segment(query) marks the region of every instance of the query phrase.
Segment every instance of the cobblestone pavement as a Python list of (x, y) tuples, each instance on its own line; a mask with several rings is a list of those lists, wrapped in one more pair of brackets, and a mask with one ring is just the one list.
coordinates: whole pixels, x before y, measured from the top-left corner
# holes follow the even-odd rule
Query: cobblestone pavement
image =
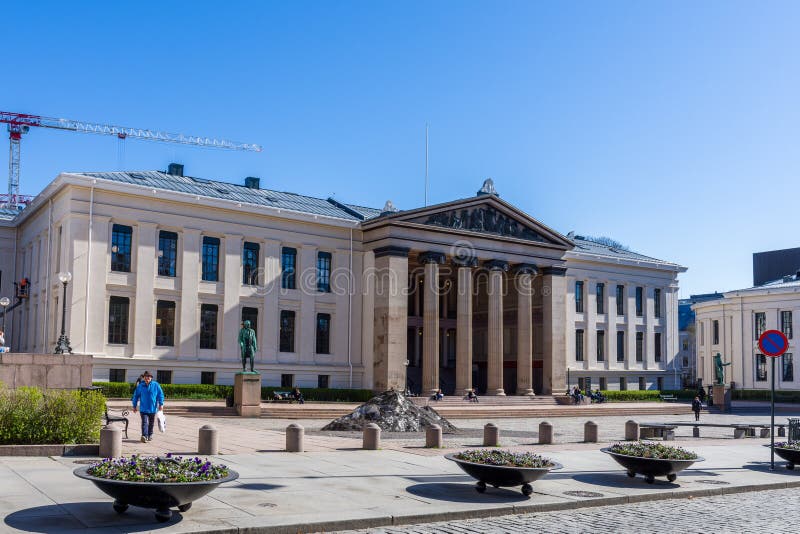
[(339, 534), (429, 534), (538, 533), (548, 534), (613, 532), (618, 533), (695, 533), (699, 534), (718, 533), (782, 533), (796, 531), (800, 516), (800, 510), (797, 505), (798, 489), (786, 489), (687, 499), (680, 499), (613, 506), (577, 509), (570, 511), (517, 515), (352, 531), (343, 531)]

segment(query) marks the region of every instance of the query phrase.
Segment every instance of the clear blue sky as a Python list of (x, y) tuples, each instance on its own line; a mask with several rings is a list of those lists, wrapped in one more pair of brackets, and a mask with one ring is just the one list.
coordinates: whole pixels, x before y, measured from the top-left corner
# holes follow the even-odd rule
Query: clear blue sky
[[(424, 124), (431, 123), (430, 202), (435, 203), (473, 195), (486, 177), (493, 177), (502, 197), (559, 231), (611, 236), (638, 251), (690, 267), (681, 278), (681, 294), (733, 289), (750, 285), (752, 252), (798, 246), (798, 169), (800, 160), (800, 2), (508, 2), (137, 2), (13, 2), (3, 7), (1, 109), (226, 138), (263, 144), (261, 155), (127, 141), (126, 169), (165, 169), (170, 160), (184, 163), (188, 174), (240, 183), (246, 175), (261, 176), (262, 186), (379, 207), (389, 198), (401, 209), (423, 204)], [(60, 171), (116, 170), (117, 142), (114, 138), (35, 129), (23, 139), (22, 193), (35, 194)], [(6, 150), (0, 150), (0, 168), (5, 169)]]

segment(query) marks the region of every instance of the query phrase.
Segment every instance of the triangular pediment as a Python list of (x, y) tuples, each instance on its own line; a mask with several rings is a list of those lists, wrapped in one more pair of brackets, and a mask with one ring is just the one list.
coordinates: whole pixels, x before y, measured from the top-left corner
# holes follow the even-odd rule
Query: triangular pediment
[(365, 227), (382, 222), (394, 224), (409, 224), (440, 228), (452, 232), (478, 234), (488, 237), (495, 237), (518, 240), (541, 244), (553, 245), (565, 248), (572, 248), (573, 244), (565, 237), (494, 195), (482, 195), (480, 196), (413, 210), (388, 214), (368, 222)]

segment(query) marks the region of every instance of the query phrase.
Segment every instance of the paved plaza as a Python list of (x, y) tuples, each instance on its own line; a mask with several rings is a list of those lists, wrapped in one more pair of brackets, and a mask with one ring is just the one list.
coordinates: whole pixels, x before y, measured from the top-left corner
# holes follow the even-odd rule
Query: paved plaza
[[(534, 494), (528, 499), (517, 489), (490, 489), (484, 494), (476, 493), (473, 480), (442, 456), (457, 449), (480, 446), (484, 420), (458, 420), (459, 434), (445, 436), (445, 449), (424, 449), (422, 435), (385, 435), (381, 451), (361, 451), (361, 434), (321, 432), (322, 420), (299, 421), (306, 429), (306, 453), (284, 453), (286, 420), (227, 418), (209, 419), (169, 416), (167, 434), (156, 434), (153, 443), (138, 443), (138, 421), (131, 422), (129, 439), (123, 442), (123, 454), (196, 453), (198, 427), (211, 422), (219, 429), (221, 455), (215, 459), (238, 471), (241, 477), (196, 502), (190, 512), (176, 513), (168, 524), (155, 523), (152, 511), (132, 507), (121, 517), (111, 508), (111, 499), (90, 483), (73, 477), (72, 470), (92, 459), (68, 457), (0, 457), (0, 511), (2, 532), (127, 532), (153, 530), (174, 532), (304, 532), (364, 529), (372, 532), (558, 532), (544, 518), (550, 517), (567, 532), (586, 530), (625, 531), (613, 521), (634, 525), (630, 516), (645, 522), (636, 530), (645, 531), (663, 523), (645, 518), (650, 505), (661, 510), (683, 510), (682, 506), (698, 507), (694, 499), (707, 499), (711, 510), (730, 499), (762, 499), (758, 490), (800, 487), (800, 471), (787, 471), (779, 461), (775, 472), (769, 470), (768, 438), (734, 439), (729, 429), (705, 430), (703, 439), (691, 438), (691, 428), (681, 428), (675, 442), (692, 449), (707, 460), (682, 473), (674, 484), (661, 479), (648, 486), (641, 477), (631, 480), (613, 460), (599, 450), (604, 444), (582, 443), (584, 417), (552, 419), (556, 432), (554, 445), (538, 446), (536, 429), (540, 420), (498, 419), (503, 447), (543, 453), (565, 466), (534, 484)], [(621, 440), (626, 417), (597, 417), (602, 442)], [(764, 415), (703, 415), (706, 422), (767, 422)], [(693, 515), (694, 521), (723, 533), (714, 515)], [(657, 420), (689, 420), (684, 416), (659, 416)], [(623, 505), (623, 513), (608, 512), (608, 505)], [(683, 526), (690, 516), (681, 512), (678, 516)], [(435, 521), (457, 521), (441, 527)], [(607, 522), (592, 522), (595, 515)], [(669, 500), (651, 505), (649, 500)], [(731, 509), (747, 510), (734, 504)]]

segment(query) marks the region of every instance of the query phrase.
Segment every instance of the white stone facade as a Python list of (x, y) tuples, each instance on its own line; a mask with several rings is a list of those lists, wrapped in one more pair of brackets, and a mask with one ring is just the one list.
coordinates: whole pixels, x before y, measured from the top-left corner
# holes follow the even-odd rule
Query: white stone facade
[[(170, 372), (173, 383), (230, 383), (241, 366), (237, 338), (244, 307), (255, 313), (258, 346), (255, 363), (265, 385), (283, 385), (373, 388), (406, 387), (407, 331), (412, 326), (405, 292), (382, 297), (381, 284), (406, 292), (416, 275), (434, 277), (474, 289), (474, 298), (460, 297), (449, 312), (445, 296), (441, 316), (419, 315), (420, 337), (427, 324), (423, 345), (429, 353), (449, 350), (442, 337), (449, 327), (458, 336), (457, 387), (473, 386), (470, 370), (479, 363), (486, 368), (493, 391), (502, 395), (504, 362), (527, 362), (540, 373), (534, 383), (527, 363), (516, 381), (518, 392), (558, 393), (588, 377), (596, 389), (602, 378), (608, 389), (619, 389), (622, 376), (630, 389), (673, 386), (673, 360), (677, 352), (677, 275), (684, 267), (634, 254), (616, 254), (607, 248), (579, 246), (491, 195), (379, 217), (347, 218), (265, 206), (77, 174), (60, 174), (14, 221), (0, 221), (0, 291), (10, 296), (10, 280), (30, 279), (30, 297), (8, 315), (6, 340), (16, 352), (51, 352), (60, 333), (62, 288), (56, 273), (69, 270), (74, 277), (67, 287), (66, 329), (74, 352), (95, 355), (95, 379), (109, 380), (112, 370), (124, 371), (129, 382), (145, 370)], [(112, 235), (115, 224), (131, 228), (130, 273), (112, 269)], [(129, 305), (126, 343), (110, 343), (110, 307), (122, 299)], [(218, 281), (202, 281), (203, 244), (206, 237), (219, 239)], [(495, 234), (467, 229), (457, 215), (480, 209), (501, 221)], [(161, 232), (177, 236), (174, 276), (158, 274)], [(281, 287), (281, 256), (284, 246), (296, 250), (296, 290)], [(216, 349), (201, 348), (201, 310), (216, 309)], [(243, 283), (243, 251), (246, 243), (258, 245), (257, 283)], [(281, 312), (294, 312), (293, 351), (280, 351)], [(330, 292), (316, 290), (320, 253), (330, 258)], [(321, 315), (330, 321), (329, 353), (317, 353), (317, 325)], [(164, 346), (158, 313), (175, 314), (170, 343)], [(466, 242), (476, 261), (448, 271)], [(423, 378), (427, 387), (435, 386), (438, 369), (428, 358)], [(520, 279), (534, 288), (531, 300), (522, 301), (514, 288)], [(575, 281), (584, 283), (584, 312), (575, 311)], [(585, 330), (584, 361), (575, 359), (577, 329)], [(604, 312), (597, 314), (596, 283), (605, 283)], [(624, 314), (616, 315), (616, 285), (624, 286)], [(604, 361), (597, 361), (596, 331), (604, 331)], [(624, 361), (617, 362), (617, 332), (624, 332)], [(642, 316), (636, 315), (636, 287), (643, 289)], [(641, 361), (636, 360), (636, 331), (643, 334)], [(158, 302), (174, 304), (174, 313), (160, 308)], [(507, 298), (494, 297), (497, 287), (510, 294)], [(486, 278), (471, 268), (486, 269)], [(659, 334), (660, 350), (653, 344)]]

